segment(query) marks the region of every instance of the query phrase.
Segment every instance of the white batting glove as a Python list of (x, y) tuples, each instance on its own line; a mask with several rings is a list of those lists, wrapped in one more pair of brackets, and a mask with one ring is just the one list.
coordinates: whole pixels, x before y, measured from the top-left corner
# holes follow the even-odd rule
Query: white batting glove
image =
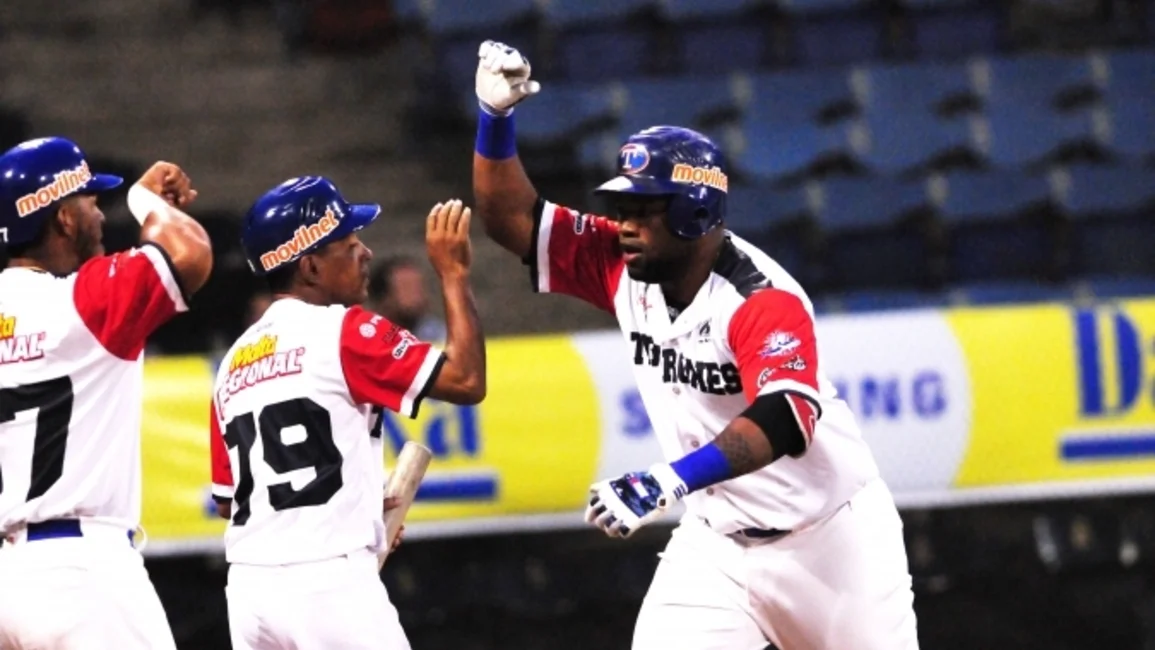
[(479, 48), (479, 62), (476, 75), (476, 93), (483, 110), (496, 115), (509, 115), (515, 105), (527, 97), (540, 91), (540, 83), (529, 79), (531, 67), (529, 62), (518, 50), (500, 42), (485, 40)]
[(650, 467), (648, 471), (628, 473), (618, 478), (601, 481), (590, 486), (591, 494), (585, 514), (586, 522), (600, 528), (610, 537), (628, 538), (639, 528), (661, 517), (671, 506), (686, 496), (687, 490), (685, 483), (668, 464), (660, 463)]

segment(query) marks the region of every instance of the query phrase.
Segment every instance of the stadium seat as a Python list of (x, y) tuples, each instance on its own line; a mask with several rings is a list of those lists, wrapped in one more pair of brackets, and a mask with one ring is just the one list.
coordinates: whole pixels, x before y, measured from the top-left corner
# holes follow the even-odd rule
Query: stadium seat
[(846, 71), (842, 69), (826, 69), (754, 74), (744, 78), (748, 83), (749, 93), (739, 92), (739, 99), (747, 119), (759, 122), (788, 125), (819, 120), (823, 113), (843, 107), (854, 106), (854, 99)]
[(864, 121), (869, 135), (867, 148), (860, 156), (866, 165), (878, 174), (899, 174), (932, 164), (949, 156), (973, 151), (970, 122), (966, 119), (942, 119), (926, 112), (913, 112), (902, 116), (885, 113), (872, 113), (867, 115)]
[(954, 58), (974, 54), (998, 51), (1002, 43), (1002, 19), (1000, 3), (989, 0), (979, 0), (972, 2), (915, 2), (911, 0), (903, 0), (902, 4), (911, 6), (912, 44), (916, 55), (929, 58)]
[(536, 4), (534, 0), (492, 0), (486, 3), (485, 11), (479, 11), (474, 0), (428, 0), (430, 6), (426, 22), (428, 29), (435, 35), (455, 34), (465, 32), (475, 33), (484, 30), (502, 27), (526, 18), (534, 13)]
[[(534, 97), (533, 101), (522, 103), (517, 110), (517, 131), (519, 139), (526, 142), (548, 143), (563, 139), (600, 122), (607, 122), (615, 116), (618, 110), (617, 94), (611, 85), (570, 84), (557, 83), (550, 86), (549, 91)], [(472, 103), (476, 103), (476, 96), (470, 90), (469, 97)]]
[(1078, 293), (1084, 294), (1096, 299), (1104, 300), (1124, 298), (1155, 297), (1155, 276), (1111, 276), (1107, 277), (1097, 276), (1079, 278), (1074, 284)]
[(717, 75), (704, 77), (645, 78), (621, 82), (624, 93), (624, 107), (618, 131), (620, 135), (625, 136), (647, 127), (659, 124), (664, 124), (694, 128), (701, 117), (716, 113), (735, 110), (735, 103), (728, 78)]
[(846, 125), (822, 126), (811, 123), (803, 123), (791, 125), (779, 125), (747, 120), (741, 124), (744, 143), (736, 154), (731, 154), (732, 164), (741, 172), (759, 180), (774, 181), (805, 171), (813, 165), (826, 160), (852, 156), (849, 130)]
[(769, 31), (759, 22), (743, 21), (722, 23), (688, 24), (681, 29), (678, 40), (680, 44), (680, 70), (692, 75), (723, 74), (732, 71), (762, 68), (768, 56)]
[(956, 171), (932, 181), (932, 192), (945, 228), (947, 247), (947, 275), (951, 283), (967, 283), (1019, 279), (1046, 279), (1056, 271), (1056, 233), (1044, 210), (1050, 203), (1050, 184), (1042, 177), (1005, 171), (987, 173)]
[[(1152, 89), (1155, 85), (1155, 50), (1125, 50), (1111, 52), (1106, 55), (1108, 75), (1106, 86), (1110, 91), (1126, 91), (1130, 89), (1140, 89), (1140, 93), (1150, 95)], [(1148, 12), (1154, 16), (1155, 12)]]
[(974, 62), (971, 66), (976, 91), (989, 103), (995, 102), (1017, 106), (1021, 105), (1041, 111), (1045, 109), (1058, 110), (1062, 99), (1066, 96), (1091, 90), (1095, 87), (1089, 56), (1082, 55), (1038, 54), (1034, 55), (1007, 57), (993, 57)]
[(951, 285), (944, 291), (950, 301), (955, 304), (980, 305), (1003, 305), (1068, 301), (1073, 299), (1074, 293), (1072, 287), (1028, 280), (1006, 280)]
[(1110, 114), (1110, 150), (1124, 157), (1139, 160), (1155, 157), (1155, 92), (1141, 86), (1132, 90), (1113, 88), (1105, 98)]
[(823, 285), (841, 290), (854, 289), (928, 286), (931, 280), (929, 245), (920, 221), (910, 218), (926, 210), (928, 204), (924, 183), (892, 180), (884, 178), (832, 178), (818, 185), (816, 217), (824, 237)]
[(572, 30), (563, 35), (560, 40), (561, 62), (565, 75), (572, 81), (595, 82), (640, 76), (649, 69), (649, 58), (651, 51), (651, 35), (645, 31), (624, 27)]
[(856, 99), (866, 114), (901, 116), (903, 120), (912, 113), (933, 113), (949, 103), (963, 100), (974, 96), (966, 66), (960, 63), (949, 63), (921, 62), (912, 64), (867, 66), (858, 73), (858, 83), (854, 84)]
[(662, 0), (660, 7), (663, 15), (674, 22), (685, 22), (734, 16), (760, 4), (758, 0), (709, 0), (705, 2), (701, 0)]
[[(791, 22), (791, 30), (794, 40), (793, 59), (802, 65), (815, 66), (848, 64), (877, 58), (882, 54), (883, 38), (883, 17), (869, 8), (855, 9), (829, 13), (813, 13), (807, 12), (794, 16)], [(868, 2), (835, 0), (833, 4), (848, 4), (865, 7)], [(816, 7), (814, 11), (821, 11), (823, 7)], [(827, 0), (818, 4), (826, 4)]]
[(1052, 174), (1057, 201), (1067, 214), (1075, 218), (1130, 214), (1149, 206), (1155, 206), (1155, 170), (1136, 167), (1094, 165), (1085, 163), (1071, 165)]
[(647, 0), (548, 0), (540, 3), (542, 17), (547, 24), (562, 28), (567, 28), (579, 25), (603, 25), (624, 19), (647, 8), (654, 3)]
[(938, 291), (928, 291), (892, 289), (868, 290), (823, 294), (816, 302), (816, 307), (827, 313), (849, 312), (855, 313), (915, 309), (940, 308), (947, 306), (946, 298)]
[(1023, 105), (1016, 105), (999, 102), (986, 108), (987, 129), (977, 131), (976, 146), (995, 166), (1013, 168), (1033, 164), (1061, 153), (1073, 147), (1101, 147), (1091, 113), (1086, 111), (1068, 114), (1055, 113), (1045, 109), (1032, 110)]
[(732, 185), (727, 200), (727, 215), (726, 224), (728, 228), (743, 237), (754, 237), (758, 231), (772, 229), (808, 217), (810, 209), (806, 193), (803, 188), (778, 189), (762, 186)]

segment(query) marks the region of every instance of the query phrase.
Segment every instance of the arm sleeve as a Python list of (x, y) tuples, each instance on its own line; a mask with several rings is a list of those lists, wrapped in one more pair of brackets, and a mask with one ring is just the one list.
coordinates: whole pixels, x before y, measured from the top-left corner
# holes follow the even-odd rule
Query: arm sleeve
[(346, 311), (342, 325), (340, 339), (340, 356), (343, 373), (354, 403), (381, 406), (411, 418), (416, 417), (421, 402), (431, 389), (445, 359), (443, 353), (429, 343), (422, 341), (405, 329), (390, 322), (382, 316), (355, 306)]
[(779, 394), (784, 396), (808, 446), (812, 440), (817, 422), (821, 415), (818, 384), (817, 349), (813, 319), (798, 296), (785, 291), (770, 288), (754, 293), (733, 315), (728, 330), (729, 343), (734, 354), (747, 400), (752, 403), (760, 396)]
[(541, 293), (557, 293), (576, 297), (610, 313), (614, 313), (614, 299), (625, 267), (617, 241), (617, 228), (615, 223), (604, 217), (582, 214), (568, 208), (539, 199), (535, 205), (534, 248), (523, 262), (530, 268), (531, 282), (535, 291)]
[(231, 465), (221, 427), (215, 401), (212, 401), (210, 407), (210, 441), (212, 488), (212, 498), (217, 501), (231, 501), (234, 491), (234, 484)]
[(149, 335), (175, 315), (188, 310), (186, 297), (168, 255), (158, 246), (147, 243), (124, 252), (98, 257), (88, 261), (78, 269), (73, 298), (76, 309), (88, 329), (110, 353), (122, 359), (133, 360), (141, 354)]

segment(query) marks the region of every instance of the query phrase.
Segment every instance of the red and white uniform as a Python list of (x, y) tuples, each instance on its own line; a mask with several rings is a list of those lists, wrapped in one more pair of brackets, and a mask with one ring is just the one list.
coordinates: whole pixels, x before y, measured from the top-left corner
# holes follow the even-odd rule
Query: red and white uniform
[[(147, 244), (129, 251), (92, 259), (63, 279), (35, 269), (18, 267), (0, 271), (0, 529), (13, 548), (0, 556), (14, 564), (22, 556), (20, 572), (31, 580), (51, 584), (43, 575), (55, 566), (86, 562), (70, 556), (69, 546), (88, 559), (93, 544), (106, 544), (108, 555), (86, 567), (94, 571), (120, 570), (126, 590), (123, 602), (110, 594), (103, 615), (127, 619), (125, 625), (141, 628), (125, 637), (104, 637), (67, 616), (58, 621), (60, 627), (74, 626), (82, 641), (99, 644), (102, 637), (120, 647), (172, 647), (171, 635), (138, 553), (131, 547), (128, 534), (139, 526), (141, 507), (140, 431), (143, 394), (143, 351), (148, 335), (188, 306), (166, 254), (158, 247)], [(28, 614), (37, 603), (35, 596), (12, 586), (7, 576), (5, 590), (13, 599), (0, 597), (0, 628), (8, 631), (6, 613), (35, 625), (39, 618)], [(81, 537), (27, 541), (26, 525), (65, 519), (80, 520)], [(94, 592), (61, 587), (60, 600), (98, 598)], [(102, 633), (117, 634), (114, 624)], [(69, 609), (58, 603), (57, 615)]]
[[(444, 357), (441, 351), (376, 314), (357, 307), (315, 306), (290, 297), (275, 301), (225, 354), (214, 385), (211, 424), (213, 494), (215, 498), (231, 500), (232, 515), (225, 535), (226, 559), (230, 562), (229, 605), (234, 647), (261, 648), (262, 628), (302, 647), (334, 647), (362, 637), (363, 647), (397, 647), (405, 640), (399, 626), (381, 624), (397, 618), (376, 572), (376, 553), (385, 546), (382, 501), (385, 478), (381, 441), (372, 434), (379, 407), (412, 417), (435, 380)], [(336, 610), (366, 612), (351, 628), (347, 618), (332, 615)], [(337, 599), (321, 607), (315, 598), (301, 598), (300, 589), (316, 589), (315, 597)]]
[[(741, 564), (717, 566), (728, 578), (717, 581), (673, 574), (708, 565), (689, 561), (672, 568), (669, 559), (680, 554), (725, 558), (749, 529), (794, 531), (765, 547), (781, 549), (805, 537), (805, 530), (844, 515), (852, 499), (869, 499), (891, 524), (900, 520), (852, 413), (820, 370), (812, 304), (796, 280), (764, 253), (730, 232), (709, 277), (687, 307), (672, 318), (660, 286), (630, 280), (619, 247), (616, 223), (539, 200), (533, 252), (528, 259), (536, 291), (572, 295), (617, 316), (633, 363), (636, 383), (666, 460), (672, 462), (711, 442), (760, 395), (784, 393), (807, 441), (806, 452), (798, 457), (783, 457), (764, 468), (691, 494), (685, 498), (686, 514), (670, 545), (639, 622), (635, 648), (664, 647), (727, 648), (764, 648), (767, 639), (789, 648), (825, 648), (831, 641), (772, 630), (771, 618), (786, 626), (783, 616), (760, 618), (756, 604), (735, 615), (751, 625), (701, 621), (686, 613), (699, 603), (703, 618), (719, 617), (717, 603), (735, 597), (701, 588), (703, 584), (738, 584), (758, 592), (757, 572)], [(899, 522), (878, 552), (893, 559), (891, 577), (910, 594)], [(876, 647), (842, 636), (843, 647)], [(879, 647), (912, 648), (889, 637)], [(798, 615), (811, 618), (816, 628), (827, 623), (799, 608)], [(840, 558), (828, 556), (814, 561), (841, 566)], [(780, 566), (800, 565), (796, 554)], [(788, 595), (796, 605), (806, 600), (793, 593)], [(705, 633), (720, 626), (738, 631)], [(818, 556), (828, 550), (809, 545)], [(774, 583), (766, 580), (764, 598)], [(813, 605), (826, 613), (831, 605)]]

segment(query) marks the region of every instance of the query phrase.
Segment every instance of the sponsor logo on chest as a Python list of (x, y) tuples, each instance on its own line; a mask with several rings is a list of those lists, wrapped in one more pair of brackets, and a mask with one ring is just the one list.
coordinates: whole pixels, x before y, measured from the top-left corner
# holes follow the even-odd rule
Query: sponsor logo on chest
[(638, 366), (647, 366), (660, 369), (661, 382), (668, 384), (680, 384), (702, 393), (714, 395), (730, 395), (742, 393), (742, 388), (739, 371), (733, 363), (709, 357), (715, 357), (712, 344), (704, 343), (693, 345), (687, 337), (687, 345), (682, 347), (667, 347), (657, 344), (650, 335), (635, 331), (630, 333), (630, 339), (634, 346), (633, 363)]
[(244, 345), (237, 349), (229, 360), (229, 374), (218, 395), (218, 402), (223, 405), (232, 396), (245, 389), (260, 383), (281, 377), (299, 374), (302, 370), (302, 358), (305, 353), (305, 347), (298, 347), (285, 350), (278, 350), (278, 336), (265, 334), (261, 336), (256, 342)]
[(34, 360), (44, 358), (44, 342), (47, 334), (43, 331), (23, 334), (17, 334), (17, 317), (0, 314), (0, 365)]

